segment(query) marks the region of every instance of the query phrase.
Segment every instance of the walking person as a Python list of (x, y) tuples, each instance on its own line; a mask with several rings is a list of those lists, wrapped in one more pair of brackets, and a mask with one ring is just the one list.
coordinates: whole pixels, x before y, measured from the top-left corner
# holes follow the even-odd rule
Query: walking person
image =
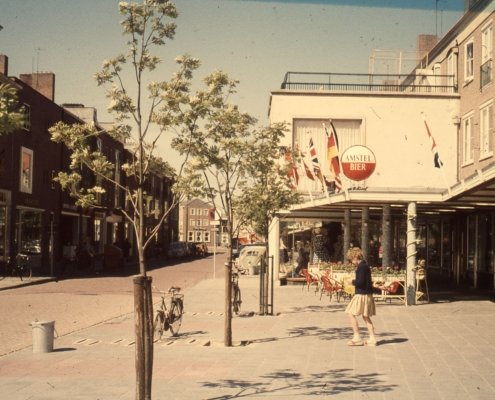
[[(373, 346), (377, 345), (374, 328), (371, 318), (376, 314), (376, 309), (373, 294), (373, 288), (371, 276), (371, 269), (363, 257), (362, 250), (358, 247), (353, 247), (347, 251), (347, 257), (356, 268), (355, 275), (355, 279), (351, 282), (355, 287), (355, 294), (346, 308), (345, 312), (349, 314), (354, 337), (347, 344), (350, 346), (360, 346), (364, 345)], [(361, 315), (367, 327), (369, 336), (368, 340), (363, 341), (360, 334), (357, 317)]]

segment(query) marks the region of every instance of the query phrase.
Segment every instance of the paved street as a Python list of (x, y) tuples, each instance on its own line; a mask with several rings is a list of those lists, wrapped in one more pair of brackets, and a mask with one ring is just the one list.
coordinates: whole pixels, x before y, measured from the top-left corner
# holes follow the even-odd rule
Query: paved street
[[(258, 308), (258, 276), (241, 276), (240, 283), (243, 296), (242, 314), (233, 318), (234, 347), (223, 347), (223, 278), (199, 280), (185, 290), (185, 314), (179, 337), (173, 338), (166, 334), (162, 340), (155, 343), (153, 399), (231, 399), (236, 398), (259, 399), (265, 398), (302, 399), (318, 397), (344, 399), (492, 399), (495, 395), (495, 344), (493, 340), (495, 303), (477, 298), (444, 300), (412, 307), (379, 303), (374, 320), (379, 340), (378, 347), (349, 347), (345, 344), (352, 334), (343, 303), (331, 302), (297, 286), (276, 286), (275, 291), (275, 316), (261, 316), (254, 313)], [(0, 357), (0, 387), (3, 398), (14, 400), (101, 399), (135, 399), (133, 314), (125, 314), (99, 324), (65, 334), (55, 339), (55, 351), (44, 354), (33, 354), (29, 347)], [(181, 268), (193, 268), (186, 264)]]
[[(0, 356), (32, 345), (32, 329), (29, 323), (33, 321), (56, 321), (56, 333), (61, 336), (89, 327), (107, 320), (133, 312), (133, 291), (132, 274), (137, 271), (137, 266), (127, 268), (128, 274), (124, 276), (93, 277), (84, 277), (48, 282), (46, 278), (33, 278), (29, 286), (19, 287), (12, 290), (4, 290), (10, 285), (18, 285), (22, 283), (18, 278), (10, 278), (0, 281)], [(164, 268), (155, 268), (149, 273), (153, 278), (153, 284), (162, 291), (173, 285), (180, 286), (186, 289), (201, 280), (213, 277), (213, 254), (207, 258), (174, 263)], [(225, 252), (216, 255), (217, 273), (223, 275), (223, 264), (225, 260)], [(37, 281), (45, 282), (36, 285)]]

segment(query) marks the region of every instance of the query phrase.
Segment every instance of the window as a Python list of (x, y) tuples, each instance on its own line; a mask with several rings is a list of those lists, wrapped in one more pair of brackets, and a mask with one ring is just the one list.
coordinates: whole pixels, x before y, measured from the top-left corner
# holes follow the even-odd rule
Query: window
[(209, 243), (210, 241), (210, 232), (206, 231), (204, 233), (204, 242), (205, 242)]
[(489, 25), (489, 26), (483, 29), (481, 35), (482, 42), (481, 59), (482, 64), (486, 62), (487, 61), (492, 59), (492, 34), (493, 34), (491, 25)]
[(121, 182), (121, 154), (119, 150), (115, 150), (115, 191), (114, 204), (116, 208), (120, 207), (120, 186), (119, 186)]
[(493, 33), (491, 24), (482, 30), (481, 35), (481, 59), (480, 78), (480, 82), (481, 88), (492, 81), (492, 37)]
[(192, 231), (188, 231), (188, 237), (187, 241), (189, 242), (193, 242), (194, 234), (194, 232)]
[(474, 44), (471, 40), (471, 42), (467, 43), (465, 47), (465, 64), (464, 77), (465, 81), (469, 81), (473, 79), (474, 69)]
[(448, 74), (447, 81), (447, 85), (456, 86), (457, 86), (457, 54), (452, 51), (449, 55), (448, 57), (447, 64), (447, 76)]
[(472, 134), (472, 116), (467, 116), (463, 121), (463, 140), (462, 157), (462, 161), (463, 165), (465, 165), (473, 162)]
[(203, 209), (203, 216), (208, 216), (209, 209)]
[(24, 119), (22, 128), (27, 131), (30, 131), (31, 125), (31, 106), (25, 103), (23, 104), (24, 114)]
[[(296, 119), (293, 121), (294, 131), (294, 149), (313, 174), (315, 170), (315, 165), (326, 175), (327, 171), (330, 171), (327, 158), (327, 136), (322, 124), (325, 123), (328, 130), (328, 119)], [(361, 120), (332, 120), (337, 132), (339, 147), (338, 151), (341, 155), (349, 146), (360, 144), (365, 144), (365, 139)], [(322, 191), (322, 183), (317, 179), (313, 180), (305, 179), (306, 175), (299, 173), (299, 188), (305, 188), (305, 190), (318, 191)], [(310, 155), (310, 141), (312, 142), (316, 153), (317, 163), (313, 163), (314, 158)], [(330, 177), (332, 181), (334, 177)]]
[(190, 215), (195, 215), (196, 213), (196, 209), (192, 208), (190, 208)]
[(441, 85), (441, 81), (439, 75), (441, 75), (441, 64), (439, 63), (435, 63), (433, 67), (434, 82), (434, 86), (439, 86)]
[(488, 157), (493, 154), (492, 146), (493, 124), (493, 103), (481, 108), (480, 115), (480, 159)]
[(27, 148), (21, 147), (20, 174), (20, 191), (26, 193), (32, 193), (33, 173), (33, 151)]
[(196, 220), (192, 219), (191, 218), (189, 225), (191, 226), (195, 226), (196, 224)]

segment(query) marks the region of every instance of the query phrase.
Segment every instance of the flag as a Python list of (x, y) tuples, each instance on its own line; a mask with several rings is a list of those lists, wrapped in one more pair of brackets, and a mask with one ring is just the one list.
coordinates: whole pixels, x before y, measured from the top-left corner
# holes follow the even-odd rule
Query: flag
[(208, 209), (208, 219), (211, 221), (215, 220), (215, 214), (216, 210), (215, 208), (212, 208)]
[(440, 157), (438, 151), (436, 147), (436, 143), (430, 131), (424, 115), (423, 113), (422, 115), (427, 132), (429, 138), (431, 143), (431, 149), (434, 159), (433, 158), (435, 168), (441, 168), (443, 165), (442, 160), (441, 162)]
[(304, 160), (303, 159), (303, 164), (306, 175), (309, 179), (314, 181), (314, 176), (307, 164), (306, 164)]
[(285, 154), (285, 159), (289, 166), (289, 170), (287, 174), (291, 182), (292, 189), (296, 189), (298, 185), (299, 180), (299, 176), (297, 170), (297, 168), (293, 160), (292, 153), (288, 150)]
[(323, 124), (325, 132), (327, 136), (327, 158), (329, 166), (330, 171), (335, 181), (335, 192), (340, 192), (342, 188), (342, 185), (340, 176), (341, 170), (340, 166), (338, 144), (338, 140), (335, 128), (330, 120), (331, 133), (329, 133), (325, 124)]
[(330, 186), (331, 182), (328, 181), (326, 177), (324, 177), (322, 173), (320, 164), (317, 156), (315, 147), (312, 139), (311, 137), (309, 143), (310, 147), (310, 151), (311, 161), (314, 173), (314, 177), (315, 176), (319, 179), (322, 184), (324, 188)]

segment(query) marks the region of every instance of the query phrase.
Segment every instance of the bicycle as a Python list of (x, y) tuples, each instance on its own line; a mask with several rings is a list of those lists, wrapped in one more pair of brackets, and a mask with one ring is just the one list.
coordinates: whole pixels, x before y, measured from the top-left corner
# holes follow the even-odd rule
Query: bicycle
[(241, 299), (241, 292), (238, 284), (239, 274), (240, 273), (234, 272), (232, 274), (232, 305), (233, 311), (236, 315), (240, 312), (242, 300)]
[[(165, 331), (170, 330), (173, 336), (177, 336), (182, 322), (182, 316), (184, 312), (183, 300), (184, 295), (179, 293), (180, 289), (181, 288), (172, 286), (167, 292), (161, 292), (161, 304), (159, 309), (157, 309), (153, 326), (154, 340), (160, 340), (164, 332)], [(169, 307), (167, 307), (166, 297), (170, 297)]]
[(10, 258), (5, 262), (3, 263), (2, 274), (0, 277), (0, 279), (4, 279), (8, 276), (18, 276), (21, 281), (29, 281), (32, 276), (32, 269), (29, 263), (29, 256), (22, 253), (18, 253), (14, 259), (15, 260), (10, 260)]

